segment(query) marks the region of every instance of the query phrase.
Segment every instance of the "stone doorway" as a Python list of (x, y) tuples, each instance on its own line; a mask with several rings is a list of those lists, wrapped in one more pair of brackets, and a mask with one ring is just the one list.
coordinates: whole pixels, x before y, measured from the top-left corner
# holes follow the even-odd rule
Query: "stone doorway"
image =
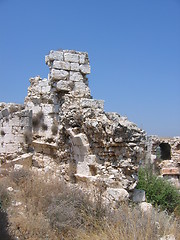
[(160, 151), (161, 155), (160, 158), (163, 160), (170, 160), (171, 158), (171, 147), (169, 143), (162, 143), (158, 146), (160, 147)]

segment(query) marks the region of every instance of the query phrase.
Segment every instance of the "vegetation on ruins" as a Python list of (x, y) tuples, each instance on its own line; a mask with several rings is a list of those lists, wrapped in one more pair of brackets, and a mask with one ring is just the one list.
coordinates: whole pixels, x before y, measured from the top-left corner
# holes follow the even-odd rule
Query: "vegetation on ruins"
[[(179, 233), (179, 225), (177, 220), (164, 212), (159, 212), (152, 210), (151, 214), (145, 214), (141, 212), (138, 206), (131, 207), (124, 203), (119, 205), (118, 209), (114, 210), (109, 207), (102, 204), (102, 197), (98, 194), (94, 194), (93, 202), (89, 195), (74, 187), (69, 186), (62, 182), (49, 176), (39, 176), (26, 170), (22, 169), (13, 172), (5, 178), (0, 180), (0, 189), (6, 189), (6, 194), (0, 192), (0, 198), (8, 199), (4, 196), (11, 196), (13, 201), (8, 201), (10, 204), (7, 211), (9, 222), (9, 232), (13, 236), (19, 237), (19, 239), (30, 239), (37, 240), (44, 239), (53, 240), (66, 239), (68, 240), (73, 239), (88, 240), (110, 239), (115, 240), (122, 239), (133, 239), (153, 240), (168, 234), (172, 234), (177, 238)], [(13, 191), (8, 193), (6, 188), (12, 185)]]
[(155, 175), (151, 172), (153, 171), (148, 168), (140, 168), (139, 173), (139, 179), (138, 183), (137, 188), (145, 190), (146, 194), (147, 201), (151, 203), (155, 206), (159, 206), (162, 210), (166, 210), (172, 213), (173, 212), (178, 215), (180, 216), (180, 194), (176, 188), (169, 182), (165, 179)]
[(39, 111), (37, 114), (32, 117), (32, 124), (34, 128), (40, 127), (39, 126), (42, 120), (44, 115), (42, 111)]
[(2, 137), (5, 136), (5, 133), (3, 129), (0, 131)]

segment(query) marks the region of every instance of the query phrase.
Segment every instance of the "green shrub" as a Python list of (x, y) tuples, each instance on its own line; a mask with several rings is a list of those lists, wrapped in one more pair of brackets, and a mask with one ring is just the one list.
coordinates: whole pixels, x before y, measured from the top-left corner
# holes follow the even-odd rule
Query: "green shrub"
[(174, 210), (177, 215), (180, 215), (180, 195), (177, 189), (171, 184), (168, 181), (153, 174), (151, 170), (141, 168), (138, 175), (139, 179), (137, 186), (138, 189), (143, 189), (146, 193), (146, 197), (148, 202), (150, 202), (155, 206), (159, 206), (162, 210), (166, 210), (169, 212), (174, 212)]

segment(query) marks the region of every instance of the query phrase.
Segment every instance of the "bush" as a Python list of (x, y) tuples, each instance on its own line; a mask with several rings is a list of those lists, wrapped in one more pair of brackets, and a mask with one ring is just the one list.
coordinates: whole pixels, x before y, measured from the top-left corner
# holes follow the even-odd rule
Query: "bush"
[(153, 175), (152, 171), (148, 169), (143, 169), (142, 167), (139, 171), (139, 179), (138, 183), (137, 188), (140, 189), (144, 190), (146, 193), (146, 197), (148, 202), (150, 202), (155, 206), (159, 206), (163, 210), (167, 210), (170, 212), (174, 212), (174, 210), (176, 214), (180, 215), (180, 195), (177, 189), (166, 180), (155, 175)]
[(44, 114), (43, 113), (41, 110), (40, 112), (39, 112), (35, 115), (32, 117), (32, 122), (33, 128), (38, 128), (40, 124), (43, 119)]

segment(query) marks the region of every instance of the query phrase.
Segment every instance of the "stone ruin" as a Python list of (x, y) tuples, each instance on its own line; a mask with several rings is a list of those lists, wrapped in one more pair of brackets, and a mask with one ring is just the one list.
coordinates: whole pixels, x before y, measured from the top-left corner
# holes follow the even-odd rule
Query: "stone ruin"
[(68, 182), (74, 183), (83, 187), (97, 186), (99, 183), (103, 183), (105, 193), (111, 201), (129, 197), (129, 193), (135, 188), (137, 181), (137, 172), (140, 164), (146, 159), (148, 143), (146, 133), (125, 117), (113, 112), (104, 112), (104, 101), (93, 99), (89, 89), (87, 76), (90, 72), (90, 67), (87, 53), (67, 50), (60, 50), (58, 51), (52, 51), (45, 57), (45, 61), (48, 66), (50, 71), (47, 79), (43, 79), (39, 76), (30, 79), (30, 86), (23, 105), (0, 103), (0, 158), (1, 162), (0, 173), (2, 174), (9, 169), (18, 169), (22, 167), (29, 167), (36, 171), (43, 173), (50, 173)]
[(180, 137), (168, 138), (161, 138), (157, 136), (148, 136), (147, 141), (147, 145), (146, 164), (150, 163), (154, 170), (154, 171), (159, 172), (161, 176), (162, 176), (169, 180), (178, 188), (180, 188)]

